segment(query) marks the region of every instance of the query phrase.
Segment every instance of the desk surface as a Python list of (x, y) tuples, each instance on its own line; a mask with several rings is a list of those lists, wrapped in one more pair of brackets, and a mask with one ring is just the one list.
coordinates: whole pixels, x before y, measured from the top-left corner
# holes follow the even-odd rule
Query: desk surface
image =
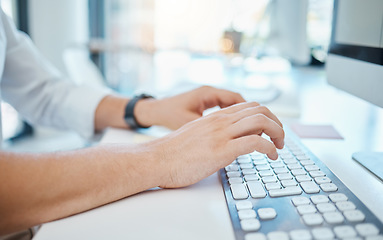
[[(198, 183), (187, 188), (167, 190), (159, 189), (153, 189), (95, 209), (90, 211), (60, 220), (44, 224), (34, 239), (38, 240), (53, 239), (206, 239), (235, 239), (221, 186), (216, 173)], [(356, 151), (363, 150), (383, 151), (383, 109), (379, 109), (367, 103), (345, 93), (339, 91), (327, 85), (324, 80), (324, 76), (321, 72), (302, 69), (295, 73), (296, 82), (301, 106), (301, 115), (299, 119), (284, 119), (285, 125), (297, 121), (312, 124), (332, 124), (344, 138), (343, 140), (305, 139), (301, 141), (338, 176), (353, 193), (357, 196), (383, 221), (383, 184), (369, 172), (351, 159), (351, 154)], [(103, 142), (135, 142), (145, 140), (143, 136), (132, 132), (114, 129), (109, 129), (104, 137)]]

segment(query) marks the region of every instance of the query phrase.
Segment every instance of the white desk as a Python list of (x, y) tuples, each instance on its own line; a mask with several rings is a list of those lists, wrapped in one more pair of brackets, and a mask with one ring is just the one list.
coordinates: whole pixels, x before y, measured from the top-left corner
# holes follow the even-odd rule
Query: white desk
[[(192, 186), (180, 189), (164, 190), (150, 190), (78, 215), (49, 223), (44, 224), (34, 240), (63, 239), (227, 239), (235, 239), (221, 186), (217, 175), (215, 174)], [(302, 142), (337, 175), (383, 222), (383, 184), (366, 170), (351, 159), (351, 155), (354, 151), (365, 150), (378, 150), (383, 151), (383, 111), (347, 94), (336, 90), (324, 83), (323, 75), (316, 76), (313, 80), (308, 79), (313, 73), (303, 71), (297, 82), (300, 87), (302, 112), (300, 120), (306, 123), (333, 124), (345, 140), (334, 140), (306, 139)], [(104, 137), (103, 142), (118, 142), (122, 141), (133, 142), (141, 141), (143, 137), (127, 131), (110, 129)], [(285, 123), (297, 120), (285, 119)]]

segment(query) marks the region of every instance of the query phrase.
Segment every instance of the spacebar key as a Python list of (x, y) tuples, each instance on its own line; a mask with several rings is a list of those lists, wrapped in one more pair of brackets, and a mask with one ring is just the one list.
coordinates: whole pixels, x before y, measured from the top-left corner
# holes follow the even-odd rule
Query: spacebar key
[(282, 189), (278, 189), (270, 190), (269, 193), (270, 197), (278, 197), (287, 196), (296, 195), (300, 195), (302, 192), (301, 188), (297, 186), (293, 186), (295, 187), (287, 187)]

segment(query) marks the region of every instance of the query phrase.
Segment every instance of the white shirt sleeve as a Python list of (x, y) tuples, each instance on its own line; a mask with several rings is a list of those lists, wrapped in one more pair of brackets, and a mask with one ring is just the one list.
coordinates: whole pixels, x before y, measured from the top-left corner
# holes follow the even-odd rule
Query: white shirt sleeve
[(87, 86), (77, 86), (72, 82), (62, 77), (58, 72), (47, 60), (43, 58), (27, 35), (17, 30), (9, 18), (1, 10), (1, 24), (6, 37), (6, 44), (4, 68), (3, 75), (1, 81), (1, 94), (3, 99), (9, 103), (23, 115), (27, 121), (36, 124), (40, 124), (48, 126), (53, 126), (60, 129), (69, 129), (74, 130), (79, 133), (82, 137), (89, 138), (94, 134), (95, 111), (101, 99), (111, 92), (107, 89), (98, 89)]

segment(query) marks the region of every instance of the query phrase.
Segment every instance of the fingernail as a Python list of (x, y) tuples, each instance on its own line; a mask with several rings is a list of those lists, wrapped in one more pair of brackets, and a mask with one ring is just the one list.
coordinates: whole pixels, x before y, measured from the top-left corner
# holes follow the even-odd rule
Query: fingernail
[(277, 160), (278, 158), (278, 154), (279, 153), (275, 152), (271, 154), (270, 153), (269, 158), (273, 160)]

